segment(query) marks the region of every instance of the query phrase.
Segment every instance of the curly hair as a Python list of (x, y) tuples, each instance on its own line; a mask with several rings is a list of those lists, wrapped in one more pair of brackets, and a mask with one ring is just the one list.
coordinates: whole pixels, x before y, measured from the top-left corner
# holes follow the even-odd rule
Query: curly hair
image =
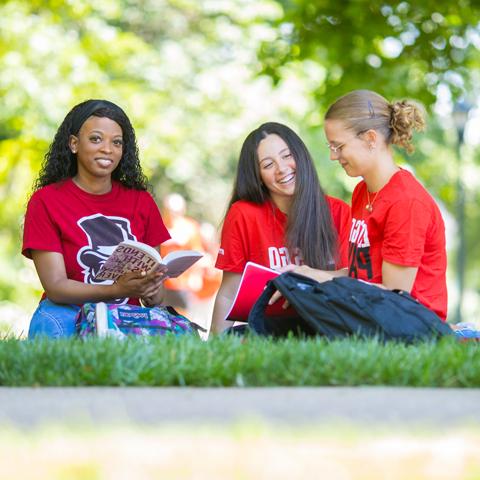
[(390, 104), (391, 116), (390, 126), (392, 131), (391, 139), (391, 143), (402, 147), (409, 153), (411, 153), (415, 150), (412, 144), (413, 131), (423, 131), (425, 128), (425, 122), (423, 113), (420, 106), (410, 101), (398, 101)]
[(33, 190), (35, 191), (47, 185), (58, 182), (75, 176), (77, 172), (77, 159), (70, 149), (69, 144), (70, 136), (77, 134), (81, 126), (90, 115), (114, 120), (121, 128), (123, 136), (123, 153), (119, 164), (112, 174), (112, 179), (118, 181), (126, 187), (138, 190), (145, 190), (149, 188), (148, 181), (141, 168), (137, 143), (134, 129), (129, 119), (123, 110), (113, 103), (103, 100), (87, 100), (77, 105), (68, 113), (57, 131), (48, 151), (45, 156), (37, 179), (34, 184)]

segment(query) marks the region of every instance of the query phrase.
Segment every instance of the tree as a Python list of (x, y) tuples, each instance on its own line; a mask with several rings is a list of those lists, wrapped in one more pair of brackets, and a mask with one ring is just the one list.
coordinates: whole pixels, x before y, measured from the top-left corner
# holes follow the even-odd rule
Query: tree
[(345, 92), (361, 87), (385, 93), (389, 98), (414, 97), (429, 106), (436, 101), (439, 85), (447, 85), (454, 96), (477, 89), (480, 61), (480, 5), (474, 0), (461, 0), (454, 2), (443, 0), (403, 1), (353, 0), (346, 2), (331, 0), (278, 0), (285, 13), (274, 21), (277, 32), (275, 41), (266, 42), (259, 48), (265, 72), (278, 80), (285, 65), (309, 60), (321, 65), (323, 71), (315, 93), (318, 103), (324, 106)]

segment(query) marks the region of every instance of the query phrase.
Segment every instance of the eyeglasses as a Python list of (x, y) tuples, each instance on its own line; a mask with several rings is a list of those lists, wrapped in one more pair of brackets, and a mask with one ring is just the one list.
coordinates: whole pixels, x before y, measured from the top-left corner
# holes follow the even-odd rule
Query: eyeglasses
[(343, 143), (339, 145), (333, 145), (327, 142), (326, 145), (329, 150), (335, 154), (339, 153), (341, 150), (346, 144), (347, 143)]
[[(329, 150), (333, 153), (336, 154), (342, 151), (340, 150), (349, 142), (345, 142), (338, 145), (333, 145), (327, 142), (326, 141), (326, 145)], [(362, 130), (355, 135), (355, 138), (358, 138), (368, 130)]]

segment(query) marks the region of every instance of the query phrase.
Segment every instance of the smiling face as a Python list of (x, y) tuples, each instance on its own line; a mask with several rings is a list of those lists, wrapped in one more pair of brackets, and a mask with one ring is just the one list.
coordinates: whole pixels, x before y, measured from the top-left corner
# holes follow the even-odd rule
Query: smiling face
[(89, 184), (98, 180), (111, 181), (111, 175), (120, 162), (123, 154), (123, 137), (122, 130), (119, 124), (112, 120), (106, 117), (101, 117), (91, 116), (84, 122), (77, 135), (71, 135), (69, 145), (72, 151), (77, 157), (77, 173), (76, 177), (81, 180), (83, 184)]
[(296, 163), (294, 157), (285, 141), (279, 136), (275, 134), (269, 134), (258, 144), (257, 153), (261, 180), (269, 192), (272, 199), (277, 206), (283, 211), (287, 210), (292, 201), (295, 191), (296, 169)]
[(365, 137), (370, 133), (356, 135), (350, 130), (346, 128), (341, 120), (335, 120), (331, 119), (325, 121), (325, 132), (328, 143), (330, 147), (330, 159), (338, 161), (348, 175), (352, 177), (364, 176), (374, 165), (371, 148), (368, 146), (373, 144)]

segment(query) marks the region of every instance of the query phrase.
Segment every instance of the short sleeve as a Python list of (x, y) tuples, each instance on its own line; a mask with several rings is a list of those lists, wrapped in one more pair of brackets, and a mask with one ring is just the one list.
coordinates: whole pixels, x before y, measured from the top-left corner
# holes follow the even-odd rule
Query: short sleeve
[(238, 273), (241, 273), (249, 259), (248, 234), (248, 224), (247, 219), (241, 209), (237, 205), (233, 205), (227, 214), (223, 226), (221, 236), (221, 242), (215, 266), (221, 270)]
[(336, 268), (339, 269), (347, 267), (348, 263), (348, 259), (349, 237), (351, 225), (351, 210), (349, 205), (345, 202), (339, 199), (331, 197), (327, 197), (330, 207), (333, 222), (337, 232), (338, 240), (338, 258)]
[(148, 211), (147, 222), (147, 226), (145, 230), (145, 235), (143, 242), (155, 247), (170, 239), (171, 237), (164, 223), (157, 205), (150, 193), (146, 192), (145, 191), (143, 200), (144, 204), (144, 208)]
[(61, 240), (61, 232), (51, 217), (46, 203), (39, 193), (35, 193), (31, 198), (28, 204), (24, 224), (22, 254), (28, 258), (31, 258), (31, 250), (39, 250), (55, 252), (63, 254), (63, 250)]
[(382, 254), (383, 259), (391, 263), (406, 266), (417, 267), (421, 264), (421, 259), (424, 253), (428, 227), (431, 220), (431, 209), (422, 202), (416, 199), (409, 199), (397, 202), (390, 208), (385, 222), (384, 235)]

